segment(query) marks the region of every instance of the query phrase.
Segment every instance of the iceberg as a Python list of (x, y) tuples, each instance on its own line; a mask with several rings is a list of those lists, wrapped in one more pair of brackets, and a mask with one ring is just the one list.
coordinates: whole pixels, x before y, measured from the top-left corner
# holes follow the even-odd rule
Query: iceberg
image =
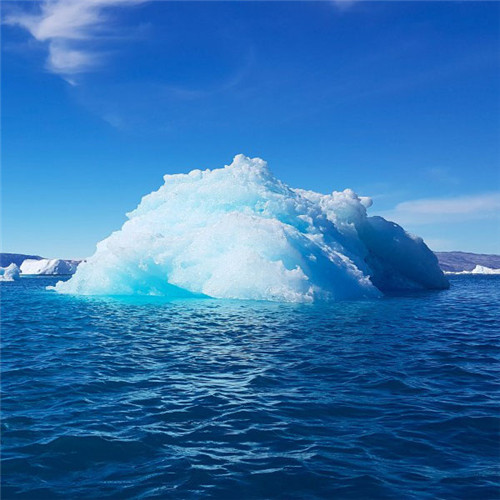
[(477, 265), (470, 271), (448, 272), (444, 273), (447, 274), (468, 274), (499, 275), (500, 273), (500, 269), (496, 268), (492, 268), (485, 266), (479, 265)]
[(476, 265), (474, 269), (471, 272), (471, 274), (500, 274), (500, 269), (488, 268), (490, 267), (480, 265)]
[(12, 281), (16, 280), (20, 278), (20, 270), (19, 268), (16, 264), (12, 263), (9, 266), (5, 267), (0, 267), (0, 281)]
[(98, 243), (95, 254), (80, 265), (70, 280), (56, 283), (55, 290), (61, 293), (89, 295), (157, 295), (171, 297), (207, 296), (216, 298), (303, 302), (325, 301), (380, 296), (387, 290), (442, 289), (449, 286), (435, 256), (420, 238), (409, 234), (401, 227), (380, 217), (370, 217), (366, 214), (372, 200), (359, 196), (350, 189), (324, 194), (289, 187), (272, 175), (265, 160), (237, 155), (231, 164), (220, 169), (194, 170), (187, 174), (164, 175), (164, 185), (157, 190), (143, 197), (137, 208), (129, 213), (123, 227)]
[(74, 274), (79, 263), (79, 261), (56, 259), (25, 259), (20, 266), (21, 273), (25, 275), (61, 275)]

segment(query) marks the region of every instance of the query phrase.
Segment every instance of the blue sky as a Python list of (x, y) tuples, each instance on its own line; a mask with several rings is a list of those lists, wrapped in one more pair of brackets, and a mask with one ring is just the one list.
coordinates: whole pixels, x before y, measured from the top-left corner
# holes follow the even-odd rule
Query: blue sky
[(499, 2), (176, 2), (137, 0), (55, 0), (51, 2), (3, 2), (2, 41), (2, 250), (11, 252), (34, 253), (49, 257), (84, 257), (93, 253), (96, 243), (118, 228), (143, 196), (160, 186), (163, 174), (224, 166), (238, 153), (265, 158), (276, 176), (293, 186), (327, 192), (349, 187), (375, 200), (369, 213), (384, 215), (425, 238), (432, 249), (500, 253), (500, 56)]

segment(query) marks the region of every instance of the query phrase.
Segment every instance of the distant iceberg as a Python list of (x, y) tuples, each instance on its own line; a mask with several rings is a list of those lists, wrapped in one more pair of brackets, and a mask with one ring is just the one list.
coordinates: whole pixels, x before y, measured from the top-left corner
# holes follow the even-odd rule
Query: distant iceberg
[(232, 164), (221, 169), (192, 171), (188, 174), (166, 175), (160, 189), (144, 197), (138, 207), (130, 213), (123, 227), (98, 244), (96, 253), (79, 267), (71, 280), (56, 283), (55, 290), (62, 293), (90, 295), (115, 295), (208, 296), (217, 298), (304, 302), (380, 296), (383, 291), (414, 289), (443, 289), (449, 286), (435, 256), (420, 238), (408, 234), (399, 226), (380, 217), (368, 217), (366, 210), (371, 204), (371, 199), (359, 196), (350, 189), (326, 195), (289, 187), (273, 176), (262, 159), (237, 155)]
[(471, 271), (449, 272), (445, 273), (448, 274), (477, 274), (500, 275), (500, 269), (490, 268), (486, 266), (478, 265), (476, 265)]
[(20, 269), (21, 273), (25, 275), (61, 275), (74, 274), (80, 261), (57, 259), (27, 259), (22, 262)]
[(477, 266), (488, 268), (493, 270), (500, 269), (500, 255), (490, 254), (480, 254), (458, 251), (450, 251), (448, 252), (435, 252), (441, 269), (447, 274), (455, 274), (462, 271), (472, 271)]
[(12, 263), (9, 266), (5, 267), (0, 267), (0, 281), (12, 281), (16, 280), (20, 278), (20, 270), (19, 268), (16, 264)]

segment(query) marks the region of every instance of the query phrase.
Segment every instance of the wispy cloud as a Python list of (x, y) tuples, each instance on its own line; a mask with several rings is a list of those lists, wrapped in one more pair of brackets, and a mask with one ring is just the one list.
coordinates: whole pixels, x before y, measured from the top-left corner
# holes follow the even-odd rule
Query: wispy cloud
[(146, 0), (43, 0), (36, 6), (37, 12), (21, 10), (7, 12), (5, 19), (6, 24), (19, 26), (27, 30), (36, 40), (46, 43), (48, 48), (47, 66), (49, 70), (64, 77), (73, 84), (73, 76), (90, 70), (101, 62), (101, 54), (92, 49), (92, 42), (98, 39), (112, 35), (114, 27), (109, 12), (109, 7), (137, 4)]
[(460, 222), (466, 220), (476, 220), (495, 217), (498, 217), (500, 213), (500, 192), (491, 192), (477, 195), (456, 197), (452, 198), (435, 198), (415, 200), (400, 203), (393, 209), (379, 214), (386, 218), (402, 224), (431, 224), (441, 222)]
[(431, 167), (423, 170), (424, 174), (429, 180), (435, 182), (446, 185), (456, 185), (460, 183), (460, 179), (453, 172), (450, 168), (444, 167)]

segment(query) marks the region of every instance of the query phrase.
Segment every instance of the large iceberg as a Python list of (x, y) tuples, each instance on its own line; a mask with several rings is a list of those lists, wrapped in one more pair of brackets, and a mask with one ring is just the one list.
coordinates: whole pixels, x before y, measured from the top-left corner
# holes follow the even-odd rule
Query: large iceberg
[(79, 263), (80, 262), (75, 260), (53, 259), (27, 259), (22, 262), (20, 269), (22, 274), (27, 275), (61, 275), (74, 274)]
[(138, 207), (128, 214), (123, 227), (98, 244), (95, 254), (80, 265), (70, 281), (56, 283), (55, 290), (62, 293), (93, 295), (160, 295), (170, 297), (207, 296), (218, 298), (249, 299), (296, 302), (326, 301), (350, 298), (380, 296), (382, 291), (409, 289), (439, 289), (448, 287), (448, 282), (438, 265), (437, 259), (420, 238), (408, 234), (399, 226), (380, 217), (368, 217), (366, 211), (372, 201), (347, 190), (326, 195), (289, 187), (273, 176), (262, 159), (237, 155), (232, 164), (221, 169), (192, 171), (188, 174), (166, 175), (163, 186), (143, 198)]
[(20, 278), (20, 270), (18, 266), (14, 263), (11, 263), (9, 266), (5, 267), (0, 267), (0, 281), (12, 281), (16, 280)]

